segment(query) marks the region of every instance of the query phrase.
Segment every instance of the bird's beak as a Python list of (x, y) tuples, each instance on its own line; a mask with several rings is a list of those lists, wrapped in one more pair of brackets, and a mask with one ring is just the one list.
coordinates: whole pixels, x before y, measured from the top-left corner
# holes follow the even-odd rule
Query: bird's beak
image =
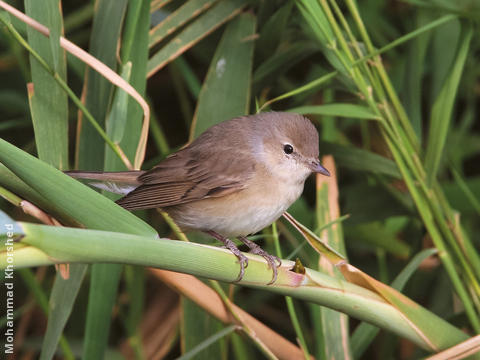
[(319, 163), (321, 162), (317, 159), (316, 159), (312, 161), (308, 164), (308, 166), (312, 172), (319, 173), (326, 176), (330, 176), (330, 172)]

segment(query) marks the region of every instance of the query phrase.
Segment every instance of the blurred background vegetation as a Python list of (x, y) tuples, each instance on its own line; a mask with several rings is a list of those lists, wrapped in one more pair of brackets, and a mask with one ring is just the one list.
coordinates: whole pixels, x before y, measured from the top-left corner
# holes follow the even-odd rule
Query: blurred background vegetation
[[(350, 217), (342, 222), (345, 253), (351, 264), (388, 285), (423, 250), (436, 247), (441, 253), (416, 264), (401, 292), (472, 336), (480, 331), (480, 265), (478, 254), (480, 226), (480, 124), (478, 120), (480, 85), (480, 38), (478, 34), (480, 7), (478, 0), (375, 0), (367, 1), (203, 0), (131, 0), (63, 1), (45, 1), (26, 0), (8, 2), (51, 29), (51, 40), (61, 34), (99, 59), (129, 81), (150, 102), (152, 114), (145, 161), (141, 168), (148, 169), (216, 122), (259, 110), (294, 111), (306, 114), (319, 129), (321, 155), (332, 154), (336, 162), (340, 213)], [(84, 103), (94, 118), (133, 163), (140, 135), (143, 114), (138, 104), (76, 58), (61, 51), (57, 44), (1, 11), (0, 44), (0, 137), (60, 169), (122, 170), (126, 168), (78, 108), (11, 31), (15, 30)], [(172, 291), (143, 268), (94, 265), (81, 282), (65, 332), (59, 358), (83, 354), (84, 359), (105, 358), (175, 358), (212, 339), (214, 343), (192, 355), (203, 359), (264, 357), (249, 339), (233, 334), (231, 327), (221, 339), (211, 338), (224, 326), (190, 302)], [(57, 275), (53, 267), (20, 271), (15, 283), (17, 359), (38, 357), (47, 321), (43, 311)], [(255, 289), (226, 287), (236, 304), (293, 342), (298, 338), (283, 296)], [(367, 359), (414, 359), (426, 354), (396, 335), (382, 331), (368, 339), (343, 334), (336, 342), (351, 341), (351, 357)], [(327, 358), (329, 325), (320, 321), (320, 307), (295, 300), (296, 320), (302, 329), (300, 342), (318, 359)], [(307, 182), (304, 195), (289, 211), (312, 231), (325, 224), (313, 177)], [(281, 220), (278, 225), (283, 256), (295, 253), (306, 267), (318, 268), (319, 255)], [(176, 237), (161, 215), (152, 211), (138, 214), (164, 237)], [(0, 207), (16, 220), (36, 221), (1, 198)], [(271, 228), (266, 230), (257, 242), (274, 253)], [(190, 240), (212, 244), (211, 240), (191, 235)], [(349, 319), (352, 332), (360, 322)]]

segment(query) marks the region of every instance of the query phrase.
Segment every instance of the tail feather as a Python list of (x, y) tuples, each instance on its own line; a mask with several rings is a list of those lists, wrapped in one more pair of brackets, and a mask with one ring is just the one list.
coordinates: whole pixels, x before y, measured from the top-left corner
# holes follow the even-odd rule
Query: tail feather
[(74, 178), (92, 180), (121, 182), (139, 185), (140, 183), (138, 177), (145, 173), (145, 171), (128, 171), (120, 172), (82, 171), (65, 171), (65, 175), (66, 174)]
[(137, 179), (146, 171), (136, 171), (114, 172), (97, 172), (75, 171), (66, 171), (65, 174), (77, 179), (86, 179), (88, 184), (97, 188), (118, 194), (125, 195), (137, 188), (142, 183)]

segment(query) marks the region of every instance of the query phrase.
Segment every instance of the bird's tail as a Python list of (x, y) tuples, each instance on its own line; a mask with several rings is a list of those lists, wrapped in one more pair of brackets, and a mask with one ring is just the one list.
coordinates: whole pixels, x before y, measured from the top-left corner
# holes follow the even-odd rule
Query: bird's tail
[(88, 184), (97, 188), (118, 194), (125, 195), (137, 188), (141, 183), (137, 178), (146, 171), (135, 171), (113, 172), (103, 172), (71, 171), (66, 171), (65, 174), (77, 179), (87, 180)]

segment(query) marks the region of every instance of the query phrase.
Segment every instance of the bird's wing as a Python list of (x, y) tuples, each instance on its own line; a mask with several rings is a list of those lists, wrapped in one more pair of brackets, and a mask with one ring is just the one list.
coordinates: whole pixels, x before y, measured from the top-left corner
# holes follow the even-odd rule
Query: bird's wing
[(219, 197), (242, 190), (247, 182), (254, 175), (255, 164), (247, 152), (237, 151), (225, 151), (220, 153), (214, 149), (209, 149), (202, 147), (201, 149), (195, 148), (187, 148), (173, 155), (139, 177), (141, 185), (121, 199), (116, 202), (126, 209), (131, 210), (167, 207), (186, 203), (206, 198)]

